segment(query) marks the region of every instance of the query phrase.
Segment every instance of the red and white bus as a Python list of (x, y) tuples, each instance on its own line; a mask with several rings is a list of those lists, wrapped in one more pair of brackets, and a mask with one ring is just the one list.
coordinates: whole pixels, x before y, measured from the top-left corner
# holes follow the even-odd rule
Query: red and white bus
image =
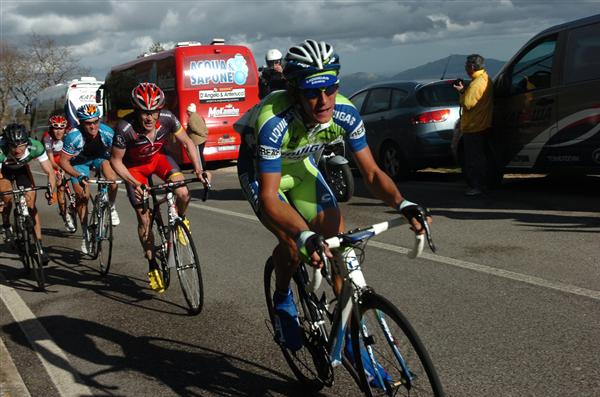
[[(179, 43), (172, 49), (142, 56), (132, 61), (112, 68), (105, 78), (104, 93), (106, 122), (112, 126), (116, 124), (117, 119), (131, 112), (130, 93), (134, 86), (143, 81), (156, 83), (166, 94), (166, 107), (176, 115), (186, 129), (188, 118), (186, 108), (190, 103), (194, 103), (199, 114), (205, 119), (209, 132), (204, 151), (206, 161), (234, 160), (238, 157), (240, 137), (232, 128), (237, 119), (259, 101), (257, 68), (253, 55), (247, 47), (238, 45), (225, 45), (223, 39), (214, 39), (210, 45), (202, 45), (196, 42)], [(171, 146), (170, 150), (177, 161), (181, 164), (189, 163), (187, 156), (181, 148)]]

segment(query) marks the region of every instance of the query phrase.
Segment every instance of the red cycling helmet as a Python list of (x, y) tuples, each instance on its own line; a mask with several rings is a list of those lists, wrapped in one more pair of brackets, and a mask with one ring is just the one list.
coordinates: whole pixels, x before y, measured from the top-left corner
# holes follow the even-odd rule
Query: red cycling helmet
[(152, 83), (143, 82), (134, 87), (131, 93), (131, 98), (133, 106), (138, 109), (148, 111), (158, 110), (163, 108), (165, 101), (165, 96), (163, 92), (156, 84)]
[(67, 122), (66, 118), (60, 115), (55, 115), (50, 117), (48, 121), (50, 126), (57, 129), (62, 129), (66, 128), (67, 124)]

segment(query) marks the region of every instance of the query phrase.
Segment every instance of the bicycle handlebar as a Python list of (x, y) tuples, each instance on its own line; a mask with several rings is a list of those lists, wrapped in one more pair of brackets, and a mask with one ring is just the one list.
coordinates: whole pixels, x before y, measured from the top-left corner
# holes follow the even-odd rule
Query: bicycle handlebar
[(8, 191), (4, 192), (0, 192), (0, 196), (10, 195), (14, 195), (20, 193), (25, 193), (30, 191), (45, 190), (49, 190), (47, 186), (41, 187), (43, 186), (36, 186), (38, 187), (21, 188), (15, 189)]
[[(405, 218), (399, 217), (385, 222), (374, 224), (368, 227), (351, 230), (345, 233), (341, 233), (325, 240), (324, 242), (330, 248), (337, 248), (341, 247), (343, 243), (356, 243), (361, 242), (384, 232), (392, 228), (405, 224)], [(430, 235), (430, 229), (427, 223), (427, 227), (423, 226), (424, 234), (415, 234), (415, 243), (412, 249), (406, 254), (409, 258), (413, 259), (421, 255), (425, 244), (426, 237), (432, 251), (435, 252), (435, 247)], [(325, 265), (322, 269), (313, 268), (312, 276), (307, 287), (309, 292), (316, 292), (321, 283), (323, 276), (328, 277)], [(324, 259), (324, 255), (320, 252), (321, 259)]]

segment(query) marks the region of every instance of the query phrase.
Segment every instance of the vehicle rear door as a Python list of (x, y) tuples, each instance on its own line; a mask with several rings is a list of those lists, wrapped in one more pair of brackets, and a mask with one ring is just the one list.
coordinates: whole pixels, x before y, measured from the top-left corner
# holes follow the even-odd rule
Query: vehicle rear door
[(367, 141), (372, 152), (376, 155), (379, 153), (379, 148), (385, 137), (390, 134), (388, 118), (389, 120), (391, 88), (381, 87), (371, 89), (363, 105), (361, 112), (361, 116), (365, 125), (367, 137)]

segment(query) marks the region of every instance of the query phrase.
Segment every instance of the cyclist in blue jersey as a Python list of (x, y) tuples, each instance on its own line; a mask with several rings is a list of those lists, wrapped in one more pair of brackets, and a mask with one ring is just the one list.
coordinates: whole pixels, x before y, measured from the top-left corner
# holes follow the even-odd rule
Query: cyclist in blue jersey
[[(71, 175), (71, 182), (76, 195), (76, 204), (83, 235), (81, 248), (82, 252), (87, 254), (89, 250), (88, 215), (88, 203), (90, 195), (90, 190), (87, 186), (91, 167), (100, 170), (105, 178), (114, 181), (117, 177), (109, 162), (114, 134), (112, 128), (100, 122), (100, 111), (96, 104), (87, 104), (77, 108), (77, 117), (79, 121), (79, 125), (68, 133), (64, 139), (59, 165), (67, 174)], [(111, 206), (111, 216), (113, 225), (118, 225), (120, 221), (115, 205), (117, 190), (117, 184), (109, 185), (109, 199)]]
[[(320, 267), (322, 263), (318, 251), (323, 240), (345, 230), (344, 221), (334, 195), (320, 173), (312, 155), (326, 144), (344, 139), (353, 153), (356, 163), (373, 195), (400, 212), (408, 219), (415, 233), (425, 233), (417, 218), (420, 213), (426, 216), (426, 210), (403, 197), (392, 180), (377, 165), (366, 142), (364, 125), (359, 113), (352, 103), (338, 92), (340, 63), (338, 56), (329, 43), (307, 40), (287, 51), (283, 73), (288, 85), (286, 90), (271, 93), (236, 123), (236, 130), (243, 136), (238, 163), (238, 174), (243, 192), (260, 220), (279, 239), (272, 256), (275, 265), (276, 289), (273, 299), (275, 314), (273, 324), (278, 342), (291, 350), (299, 350), (303, 343), (298, 324), (297, 311), (289, 284), (301, 256), (313, 266)], [(325, 253), (329, 258), (334, 256), (325, 246)], [(343, 260), (345, 254), (333, 260)]]

